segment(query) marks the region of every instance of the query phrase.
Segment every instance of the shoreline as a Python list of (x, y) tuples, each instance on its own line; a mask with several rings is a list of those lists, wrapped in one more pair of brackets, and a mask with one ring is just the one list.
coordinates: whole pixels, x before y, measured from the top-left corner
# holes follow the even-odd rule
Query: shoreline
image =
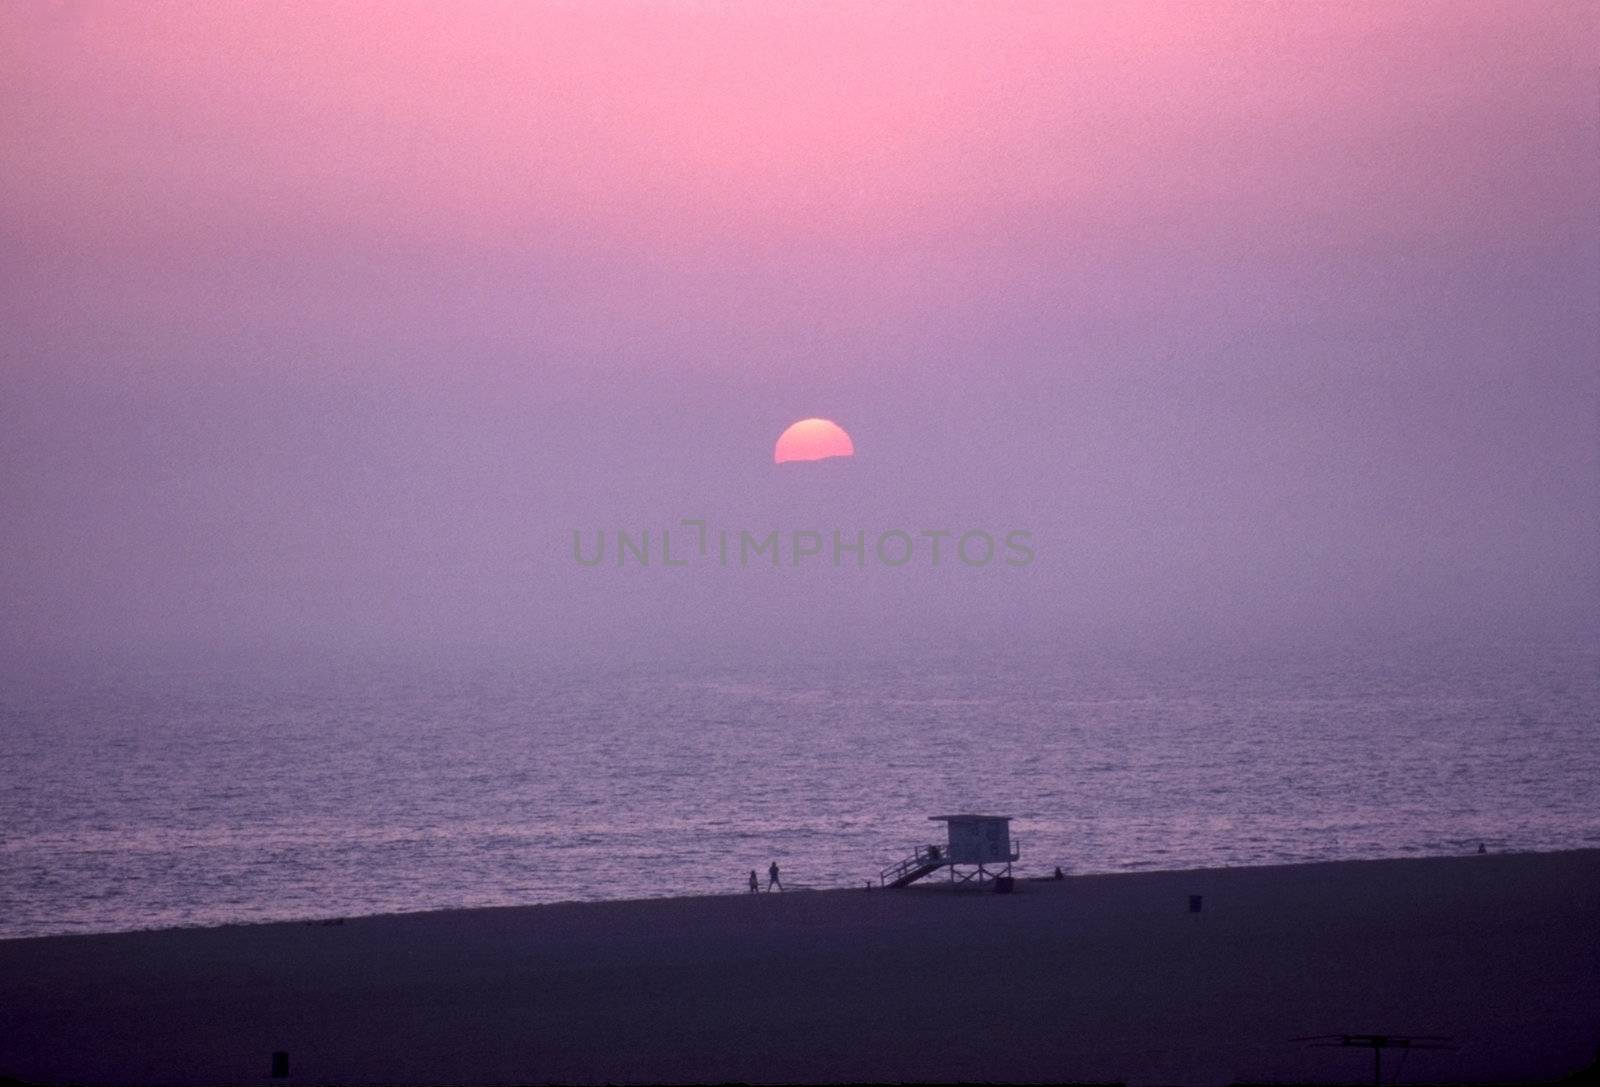
[[(414, 910), (225, 921), (0, 937), (0, 945), (30, 941), (245, 929), (276, 926), (317, 926), (396, 918), (466, 915), (495, 912), (675, 902), (698, 902), (751, 897), (744, 891), (700, 894), (668, 894), (627, 898), (566, 899), (554, 901), (442, 907)], [(1109, 871), (1066, 871), (1064, 881), (1237, 872), (1263, 872), (1344, 866), (1435, 861), (1472, 857), (1553, 856), (1589, 853), (1600, 855), (1600, 845), (1544, 850), (1492, 850), (1485, 854), (1465, 853), (1417, 854), (1185, 868), (1143, 868)], [(814, 886), (796, 883), (783, 893), (807, 895), (863, 892), (863, 886)], [(1057, 883), (1053, 876), (1018, 872), (1015, 877), (1018, 884)], [(924, 893), (939, 884), (939, 877), (931, 877), (911, 888)], [(973, 893), (969, 887), (957, 893)], [(874, 884), (873, 893), (884, 889)]]
[(1011, 896), (919, 884), (904, 891), (841, 889), (438, 910), (350, 918), (342, 925), (297, 921), (23, 938), (0, 942), (0, 1074), (29, 1083), (267, 1083), (271, 1053), (288, 1052), (294, 1082), (319, 1083), (965, 1080), (1062, 1080), (1151, 1083), (1370, 1081), (1371, 1053), (1307, 1048), (1288, 1039), (1326, 1033), (1444, 1034), (1456, 1049), (1412, 1053), (1405, 1073), (1412, 1081), (1511, 1082), (1559, 1079), (1593, 1060), (1600, 1031), (1600, 850), (1588, 849), (1019, 879)]

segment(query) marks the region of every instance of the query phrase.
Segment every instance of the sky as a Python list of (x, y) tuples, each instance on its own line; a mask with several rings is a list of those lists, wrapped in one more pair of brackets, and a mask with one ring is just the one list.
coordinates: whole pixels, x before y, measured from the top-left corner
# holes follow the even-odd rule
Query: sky
[[(0, 5), (0, 652), (13, 660), (347, 651), (658, 655), (1061, 645), (1592, 636), (1600, 610), (1600, 77), (1594, 3), (614, 4), (59, 4)], [(686, 529), (684, 517), (735, 531), (1027, 533), (1030, 563), (791, 564), (588, 567), (574, 560), (574, 535)], [(851, 459), (774, 466), (773, 441), (796, 419), (834, 419), (857, 450)]]

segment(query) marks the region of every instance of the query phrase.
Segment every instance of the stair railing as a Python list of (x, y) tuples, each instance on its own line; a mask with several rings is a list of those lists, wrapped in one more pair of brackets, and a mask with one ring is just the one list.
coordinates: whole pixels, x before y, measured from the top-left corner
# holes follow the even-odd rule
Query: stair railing
[(895, 882), (903, 876), (917, 868), (945, 863), (945, 852), (941, 847), (934, 845), (918, 847), (912, 856), (880, 871), (880, 883), (884, 885)]

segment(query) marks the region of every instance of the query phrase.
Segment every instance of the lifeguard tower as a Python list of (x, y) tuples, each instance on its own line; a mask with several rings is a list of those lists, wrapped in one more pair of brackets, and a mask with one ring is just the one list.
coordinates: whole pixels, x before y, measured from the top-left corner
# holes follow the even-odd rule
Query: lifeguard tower
[(972, 814), (930, 816), (930, 821), (943, 822), (947, 825), (947, 843), (943, 846), (932, 844), (918, 848), (912, 856), (880, 872), (880, 885), (891, 888), (905, 887), (943, 868), (949, 868), (951, 882), (981, 882), (1000, 876), (1011, 876), (1011, 864), (1020, 857), (1020, 844), (1011, 838), (1009, 826), (1012, 817)]

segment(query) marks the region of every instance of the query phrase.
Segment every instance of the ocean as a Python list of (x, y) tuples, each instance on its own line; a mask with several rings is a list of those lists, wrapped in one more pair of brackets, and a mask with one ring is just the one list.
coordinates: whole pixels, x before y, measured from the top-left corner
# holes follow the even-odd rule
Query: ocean
[(1270, 654), (1097, 652), (984, 659), (968, 657), (633, 666), (535, 663), (275, 666), (200, 670), (112, 668), (6, 685), (0, 711), (0, 938), (549, 902), (744, 892), (748, 873), (778, 861), (788, 890), (858, 886), (943, 831), (928, 816), (966, 811), (1012, 815), (1021, 875), (1246, 865), (1507, 850), (1551, 850), (1600, 844), (1600, 653), (1594, 645), (1518, 645), (1466, 650), (1417, 647)]

